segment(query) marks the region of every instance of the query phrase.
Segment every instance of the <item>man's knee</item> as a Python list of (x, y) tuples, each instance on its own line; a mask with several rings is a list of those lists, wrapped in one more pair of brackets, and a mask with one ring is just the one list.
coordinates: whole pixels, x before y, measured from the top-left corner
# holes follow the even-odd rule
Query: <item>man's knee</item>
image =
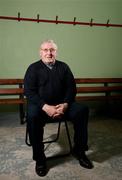
[(74, 102), (70, 107), (69, 112), (69, 116), (72, 118), (70, 119), (74, 118), (79, 115), (84, 116), (84, 115), (87, 116), (89, 115), (89, 110), (88, 106), (87, 106), (84, 104), (76, 102)]

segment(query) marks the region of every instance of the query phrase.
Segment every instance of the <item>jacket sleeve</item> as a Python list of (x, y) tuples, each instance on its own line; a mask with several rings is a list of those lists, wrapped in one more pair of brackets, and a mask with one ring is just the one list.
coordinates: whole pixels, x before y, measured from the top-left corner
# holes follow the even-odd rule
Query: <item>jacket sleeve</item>
[(37, 75), (36, 70), (33, 65), (30, 65), (25, 74), (24, 81), (24, 93), (27, 98), (27, 101), (30, 103), (36, 104), (36, 105), (40, 106), (41, 109), (45, 103), (43, 97), (40, 97), (39, 93), (38, 95), (38, 90)]

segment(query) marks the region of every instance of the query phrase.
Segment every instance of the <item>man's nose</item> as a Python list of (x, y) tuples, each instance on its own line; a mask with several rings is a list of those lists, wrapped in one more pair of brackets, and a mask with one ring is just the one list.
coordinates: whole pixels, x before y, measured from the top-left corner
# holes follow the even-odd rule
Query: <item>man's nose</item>
[(49, 49), (47, 52), (47, 54), (52, 54), (52, 51)]

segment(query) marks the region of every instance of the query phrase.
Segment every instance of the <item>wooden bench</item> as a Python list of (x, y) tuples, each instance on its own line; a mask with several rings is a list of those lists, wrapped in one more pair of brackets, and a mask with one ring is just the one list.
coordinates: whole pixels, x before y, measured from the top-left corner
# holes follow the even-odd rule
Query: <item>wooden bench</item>
[(23, 80), (24, 79), (0, 79), (0, 105), (6, 104), (8, 105), (12, 104), (17, 105), (19, 105), (19, 109), (20, 123), (23, 124), (24, 122), (25, 114), (24, 105), (26, 101), (25, 97), (24, 97)]
[(76, 99), (79, 101), (96, 101), (107, 100), (105, 101), (112, 100), (122, 100), (122, 78), (76, 78), (75, 81), (76, 81), (77, 89), (77, 94)]
[[(75, 81), (76, 81), (77, 89), (77, 93), (76, 100), (79, 101), (104, 101), (111, 101), (116, 100), (121, 101), (122, 99), (122, 78), (76, 78)], [(23, 83), (23, 79), (0, 79), (0, 103), (1, 105), (6, 104), (12, 104), (19, 105), (20, 124), (21, 123), (22, 125), (25, 121), (25, 115), (24, 104), (26, 103), (26, 99), (24, 96)]]

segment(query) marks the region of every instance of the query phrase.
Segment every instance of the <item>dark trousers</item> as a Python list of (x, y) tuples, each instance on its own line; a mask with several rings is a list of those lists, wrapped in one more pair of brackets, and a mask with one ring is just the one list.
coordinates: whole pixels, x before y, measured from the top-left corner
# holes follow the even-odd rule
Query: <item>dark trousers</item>
[[(46, 115), (46, 113), (41, 110), (37, 105), (28, 103), (27, 112), (27, 129), (28, 127), (30, 141), (32, 145), (33, 155), (33, 160), (38, 161), (36, 160), (40, 160), (44, 157), (42, 157), (44, 149), (43, 139), (44, 129), (45, 124), (47, 121), (47, 120), (51, 121), (51, 118)], [(88, 107), (79, 103), (75, 102), (73, 102), (69, 107), (67, 110), (67, 112), (65, 114), (66, 118), (69, 120), (73, 123), (74, 131), (74, 144), (75, 148), (79, 151), (83, 151), (87, 150), (88, 146), (87, 144), (88, 138), (88, 119), (89, 111)]]

